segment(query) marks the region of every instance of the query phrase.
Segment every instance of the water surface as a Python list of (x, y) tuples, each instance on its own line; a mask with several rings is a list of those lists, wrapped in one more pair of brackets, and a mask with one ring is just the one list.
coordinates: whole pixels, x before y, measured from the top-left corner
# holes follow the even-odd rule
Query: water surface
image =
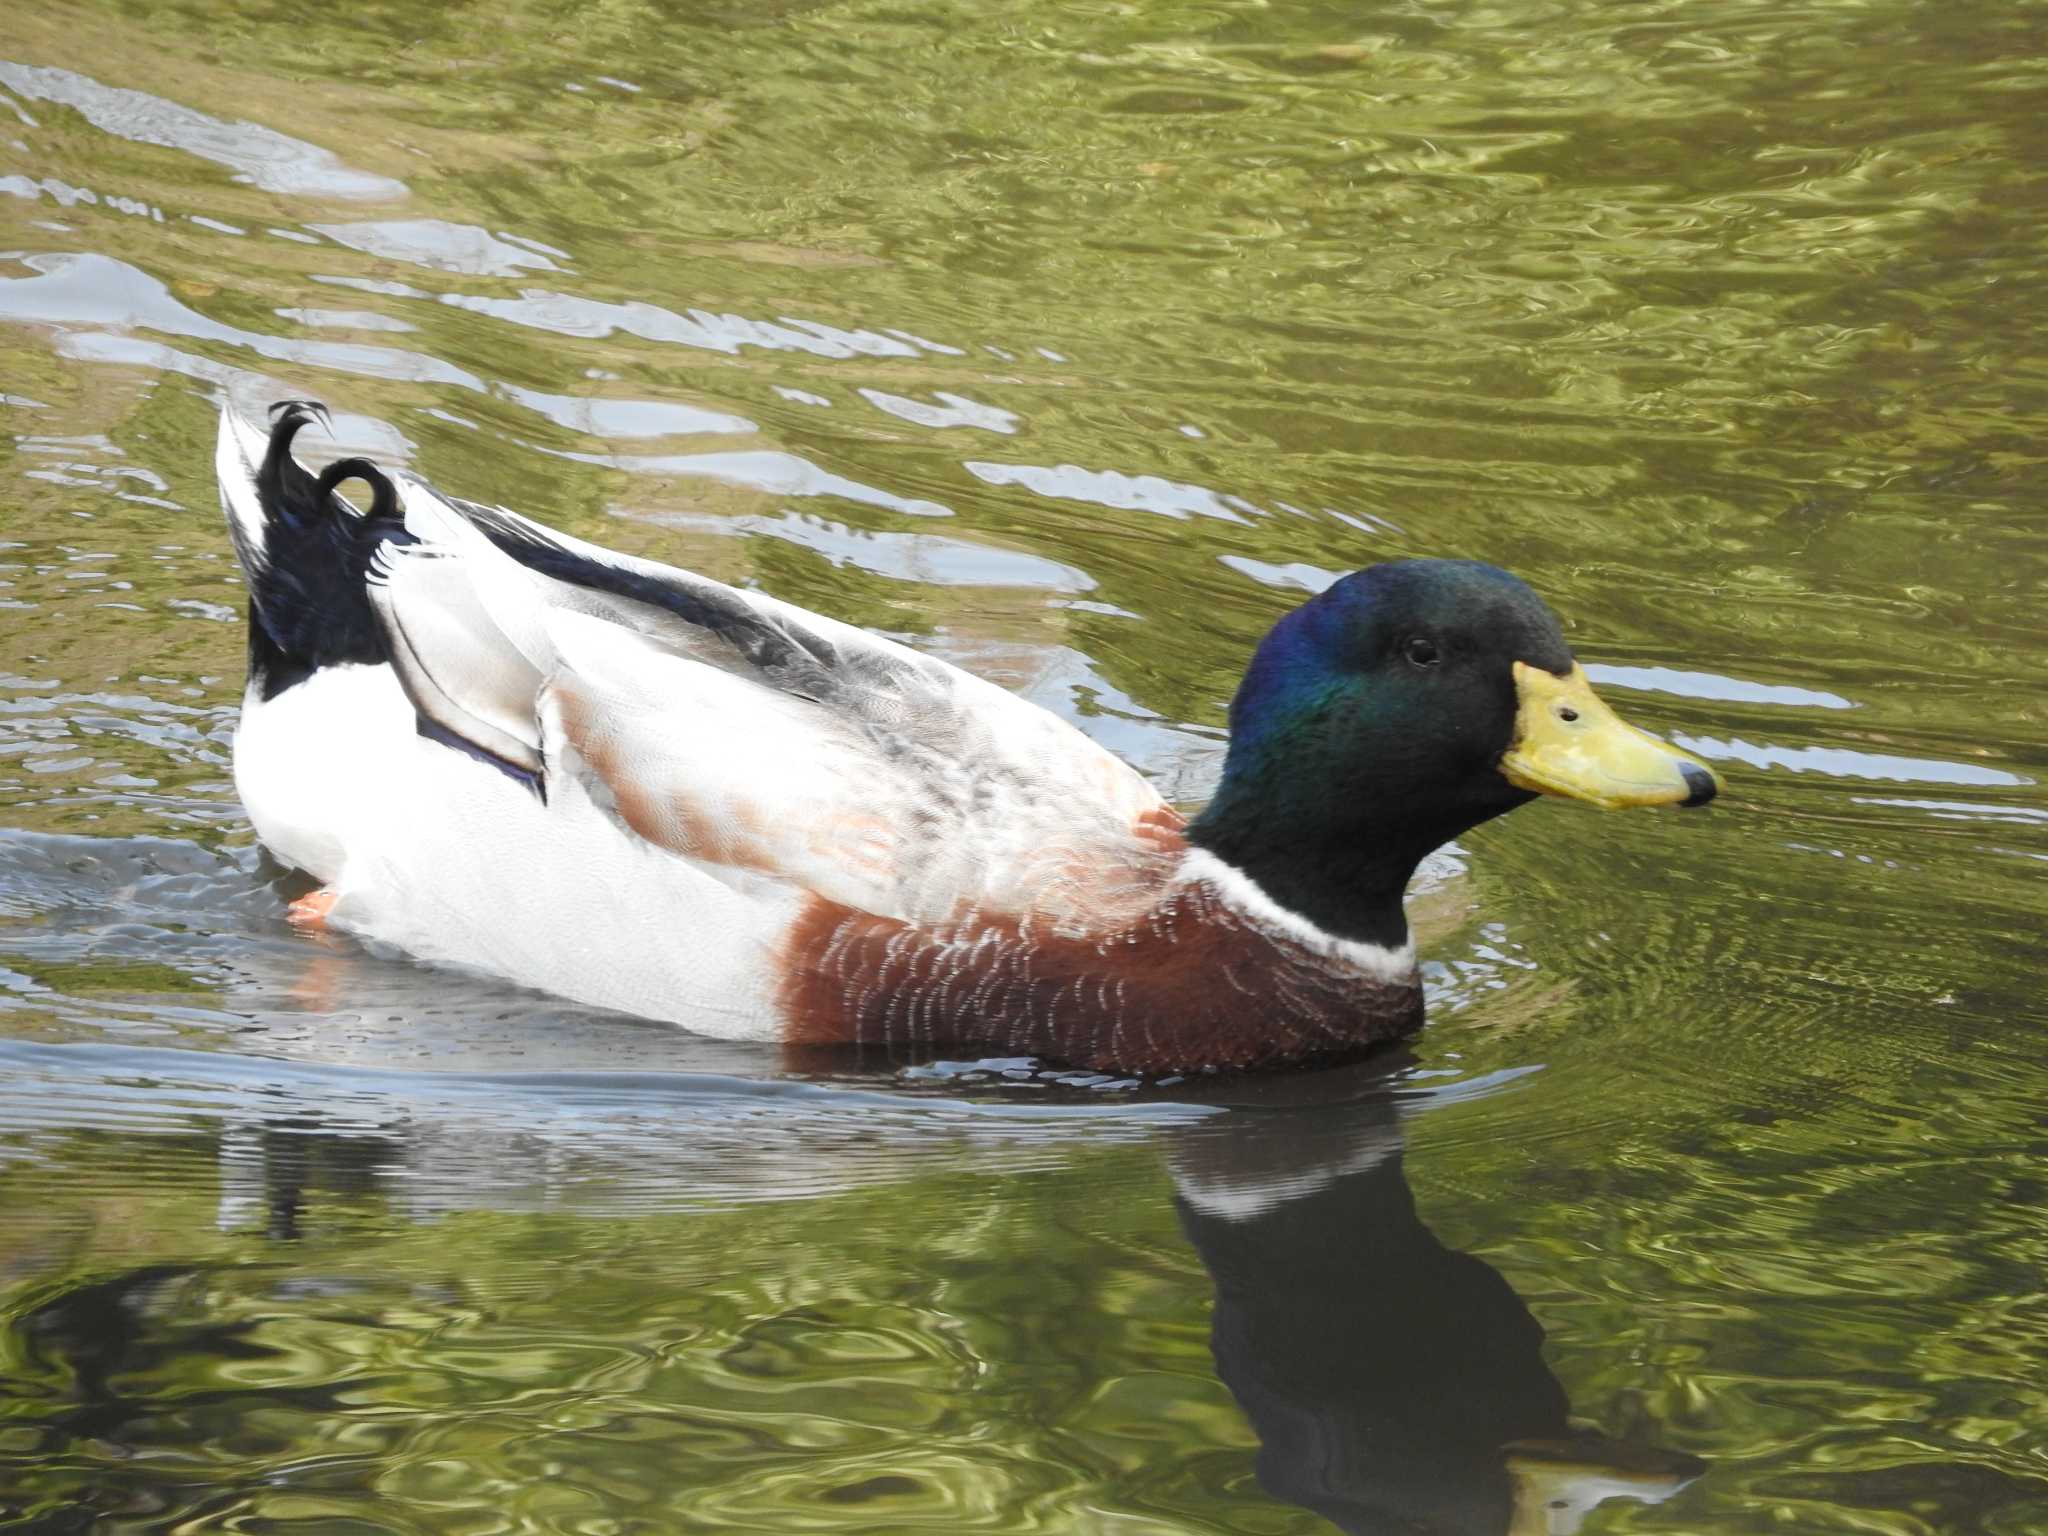
[[(21, 1530), (1447, 1532), (2027, 1532), (2048, 1523), (2041, 953), (2048, 832), (2047, 482), (2048, 26), (2032, 7), (1746, 3), (1267, 5), (246, 6), (17, 4), (0, 25), (0, 1244), (0, 1519)], [(239, 585), (210, 480), (215, 411), (288, 393), (330, 403), (336, 440), (570, 529), (871, 625), (1005, 683), (1076, 722), (1191, 804), (1215, 781), (1226, 701), (1257, 635), (1303, 593), (1371, 560), (1430, 553), (1503, 563), (1548, 595), (1610, 698), (1723, 768), (1730, 791), (1709, 814), (1614, 817), (1542, 805), (1480, 830), (1431, 868), (1417, 903), (1433, 1020), (1410, 1052), (1363, 1070), (1263, 1085), (1143, 1087), (984, 1064), (795, 1063), (292, 933), (227, 779), (242, 664)]]

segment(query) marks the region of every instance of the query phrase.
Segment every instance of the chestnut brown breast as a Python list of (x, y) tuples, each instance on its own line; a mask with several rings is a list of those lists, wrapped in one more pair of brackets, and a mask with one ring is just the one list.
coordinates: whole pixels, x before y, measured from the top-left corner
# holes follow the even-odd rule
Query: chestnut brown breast
[(971, 1043), (1004, 1054), (1032, 1055), (1097, 1070), (1157, 1074), (1212, 1067), (1243, 1068), (1340, 1059), (1411, 1033), (1423, 1022), (1420, 985), (1365, 976), (1251, 922), (1198, 881), (1169, 890), (1140, 918), (1100, 934), (1076, 936), (1012, 917), (972, 917), (941, 927), (919, 927), (812, 897), (786, 943), (779, 999), (788, 1043), (914, 1047)]

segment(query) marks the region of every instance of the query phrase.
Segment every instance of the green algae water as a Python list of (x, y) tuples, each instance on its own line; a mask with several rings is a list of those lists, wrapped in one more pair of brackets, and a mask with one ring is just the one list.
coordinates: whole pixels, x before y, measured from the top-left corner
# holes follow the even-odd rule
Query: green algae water
[[(1290, 1532), (2024, 1533), (2048, 1528), (2048, 1013), (2039, 996), (2048, 906), (2048, 12), (1978, 3), (853, 3), (319, 6), (18, 2), (0, 15), (0, 1529), (45, 1533)], [(1026, 693), (1195, 804), (1215, 782), (1226, 704), (1252, 643), (1290, 603), (1361, 563), (1429, 553), (1507, 565), (1549, 597), (1606, 696), (1726, 774), (1722, 801), (1683, 817), (1531, 806), (1433, 860), (1414, 899), (1432, 1020), (1410, 1049), (1361, 1068), (1269, 1082), (1133, 1085), (1002, 1062), (796, 1063), (293, 932), (230, 785), (243, 601), (210, 477), (216, 409), (290, 394), (330, 404), (335, 441), (566, 528), (875, 627)]]

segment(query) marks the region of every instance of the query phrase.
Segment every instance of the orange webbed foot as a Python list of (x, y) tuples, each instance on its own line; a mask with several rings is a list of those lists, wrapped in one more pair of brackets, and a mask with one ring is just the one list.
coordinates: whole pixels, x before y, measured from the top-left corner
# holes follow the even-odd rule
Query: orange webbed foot
[(323, 887), (292, 901), (287, 908), (287, 920), (295, 927), (303, 931), (316, 932), (325, 930), (326, 921), (336, 902), (337, 896), (332, 890)]

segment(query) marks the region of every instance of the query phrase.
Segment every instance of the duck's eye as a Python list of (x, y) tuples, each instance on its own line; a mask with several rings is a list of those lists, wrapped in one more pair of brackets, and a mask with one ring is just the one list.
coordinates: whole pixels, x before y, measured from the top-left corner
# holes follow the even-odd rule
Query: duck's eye
[(1435, 666), (1440, 660), (1440, 653), (1436, 643), (1424, 637), (1416, 637), (1407, 641), (1404, 648), (1404, 654), (1411, 663), (1420, 667)]

